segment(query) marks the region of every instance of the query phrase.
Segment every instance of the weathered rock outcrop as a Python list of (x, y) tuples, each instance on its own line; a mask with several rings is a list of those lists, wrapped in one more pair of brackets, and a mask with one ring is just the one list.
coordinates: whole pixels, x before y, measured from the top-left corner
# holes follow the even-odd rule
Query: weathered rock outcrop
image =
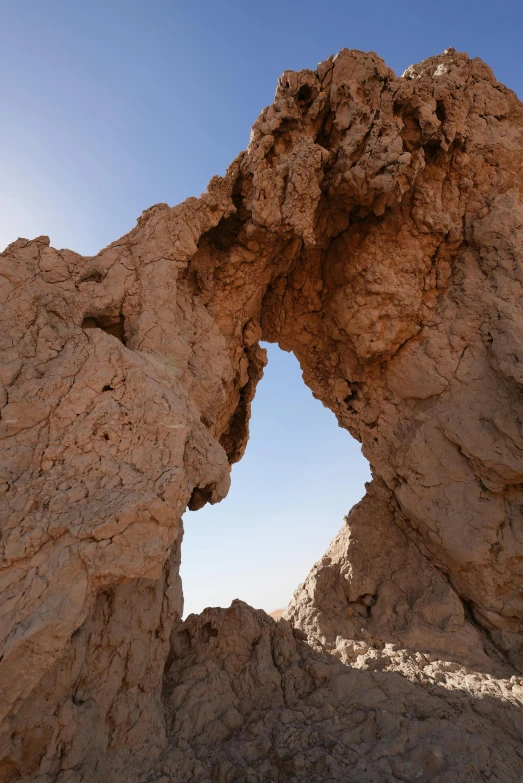
[(516, 684), (448, 662), (433, 663), (427, 655), (400, 650), (393, 644), (387, 644), (380, 653), (370, 649), (347, 667), (335, 656), (316, 653), (286, 622), (276, 622), (236, 600), (228, 610), (207, 609), (199, 616), (192, 615), (173, 633), (172, 658), (165, 680), (164, 699), (169, 740), (166, 751), (154, 764), (153, 773), (166, 780), (267, 781), (294, 780), (315, 781), (444, 781), (493, 779), (507, 781), (520, 779), (523, 768), (521, 709), (522, 688)]
[[(193, 780), (520, 780), (523, 774), (515, 712), (523, 668), (523, 433), (522, 428), (523, 110), (516, 96), (496, 81), (486, 64), (451, 50), (411, 68), (398, 79), (376, 55), (345, 50), (313, 71), (287, 72), (281, 77), (274, 102), (255, 122), (249, 147), (202, 197), (172, 208), (160, 204), (144, 212), (135, 229), (91, 259), (50, 248), (47, 238), (17, 241), (0, 256), (2, 496), (0, 670), (0, 773), (11, 781)], [(221, 500), (228, 490), (230, 464), (240, 458), (247, 442), (250, 404), (265, 361), (261, 338), (295, 352), (311, 390), (361, 443), (375, 475), (365, 499), (351, 512), (346, 526), (297, 592), (285, 617), (279, 624), (240, 604), (179, 623), (183, 603), (178, 573), (183, 511)], [(315, 746), (338, 748), (321, 764)], [(485, 755), (500, 724), (507, 736)], [(417, 737), (417, 752), (408, 748), (407, 735)]]

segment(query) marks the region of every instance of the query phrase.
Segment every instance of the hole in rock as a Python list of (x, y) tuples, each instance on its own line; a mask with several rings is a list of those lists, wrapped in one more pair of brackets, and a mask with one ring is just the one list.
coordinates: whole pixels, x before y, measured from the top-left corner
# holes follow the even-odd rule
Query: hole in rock
[(82, 283), (90, 282), (99, 283), (105, 278), (101, 271), (95, 270), (82, 277), (79, 282)]
[(83, 330), (98, 328), (107, 333), (115, 337), (125, 345), (126, 344), (124, 324), (124, 318), (122, 314), (115, 315), (99, 316), (93, 317), (89, 316), (85, 317), (81, 325)]
[[(230, 494), (219, 504), (205, 506), (195, 513), (185, 513), (181, 571), (185, 603), (184, 615), (201, 612), (207, 606), (228, 606), (235, 597), (269, 612), (284, 608), (314, 563), (323, 556), (330, 542), (343, 524), (343, 518), (364, 493), (364, 483), (370, 479), (369, 465), (361, 453), (360, 444), (338, 425), (334, 414), (315, 399), (303, 381), (298, 360), (274, 345), (266, 345), (269, 361), (252, 405), (249, 442), (244, 457), (232, 467)], [(201, 498), (194, 498), (196, 507)]]
[(204, 642), (208, 642), (212, 637), (216, 637), (218, 634), (217, 630), (211, 626), (209, 622), (203, 625), (201, 632)]
[(446, 115), (444, 102), (440, 100), (441, 101), (437, 101), (436, 108), (436, 115), (438, 119), (441, 123), (444, 123), (446, 119)]
[(312, 101), (313, 97), (311, 88), (307, 85), (302, 85), (299, 90), (297, 96), (297, 101), (304, 107), (309, 105)]

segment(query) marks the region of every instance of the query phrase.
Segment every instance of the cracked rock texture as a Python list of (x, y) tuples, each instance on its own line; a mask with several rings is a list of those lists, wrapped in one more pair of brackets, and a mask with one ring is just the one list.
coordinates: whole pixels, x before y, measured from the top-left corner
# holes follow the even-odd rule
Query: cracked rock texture
[[(160, 204), (144, 212), (130, 233), (91, 258), (51, 248), (47, 237), (15, 241), (0, 257), (0, 425), (1, 439), (0, 780), (39, 783), (123, 781), (520, 781), (523, 777), (521, 714), (523, 658), (523, 296), (523, 110), (515, 94), (497, 82), (486, 64), (451, 50), (409, 68), (400, 79), (374, 54), (345, 50), (311, 70), (283, 73), (273, 102), (253, 126), (250, 145), (202, 195), (173, 208)], [(179, 572), (182, 513), (226, 496), (231, 464), (241, 458), (247, 442), (250, 405), (265, 362), (262, 338), (297, 354), (307, 385), (361, 444), (374, 478), (328, 551), (298, 589), (282, 620), (277, 622), (237, 601), (229, 610), (209, 610), (180, 624), (183, 603)]]

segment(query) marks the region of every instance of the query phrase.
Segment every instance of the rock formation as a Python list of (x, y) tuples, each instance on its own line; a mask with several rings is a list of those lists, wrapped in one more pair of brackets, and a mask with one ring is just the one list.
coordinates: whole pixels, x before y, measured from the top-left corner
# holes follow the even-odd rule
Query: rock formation
[[(51, 248), (47, 237), (16, 241), (0, 256), (1, 340), (0, 389), (2, 528), (0, 659), (0, 780), (39, 783), (96, 781), (462, 781), (522, 779), (523, 613), (523, 315), (523, 203), (523, 111), (520, 103), (483, 62), (452, 50), (411, 67), (398, 79), (376, 55), (345, 50), (312, 70), (284, 73), (272, 104), (256, 120), (248, 149), (202, 195), (173, 208), (160, 204), (144, 212), (133, 230), (92, 258)], [(178, 573), (183, 511), (221, 500), (229, 488), (230, 465), (241, 458), (247, 442), (250, 405), (265, 362), (261, 338), (297, 354), (307, 385), (360, 443), (374, 474), (366, 495), (278, 622), (238, 601), (228, 610), (209, 610), (180, 624), (183, 597)]]

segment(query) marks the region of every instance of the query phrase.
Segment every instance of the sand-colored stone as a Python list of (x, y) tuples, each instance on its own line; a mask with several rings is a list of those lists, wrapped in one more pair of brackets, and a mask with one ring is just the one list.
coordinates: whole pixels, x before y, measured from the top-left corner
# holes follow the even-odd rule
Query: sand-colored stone
[[(345, 50), (312, 70), (282, 75), (273, 105), (264, 110), (253, 127), (250, 145), (200, 199), (149, 208), (131, 232), (90, 259), (50, 247), (47, 237), (16, 241), (0, 257), (1, 608), (0, 636), (0, 779), (35, 783), (108, 781), (431, 780), (519, 780), (523, 778), (520, 720), (523, 662), (523, 460), (522, 456), (523, 110), (515, 94), (497, 82), (486, 64), (450, 49), (396, 77), (376, 55)], [(231, 463), (241, 458), (247, 442), (250, 404), (265, 363), (262, 338), (297, 354), (307, 385), (361, 444), (374, 479), (324, 558), (315, 566), (278, 623), (238, 602), (229, 610), (209, 610), (180, 624), (182, 597), (178, 566), (183, 512), (226, 496)]]

